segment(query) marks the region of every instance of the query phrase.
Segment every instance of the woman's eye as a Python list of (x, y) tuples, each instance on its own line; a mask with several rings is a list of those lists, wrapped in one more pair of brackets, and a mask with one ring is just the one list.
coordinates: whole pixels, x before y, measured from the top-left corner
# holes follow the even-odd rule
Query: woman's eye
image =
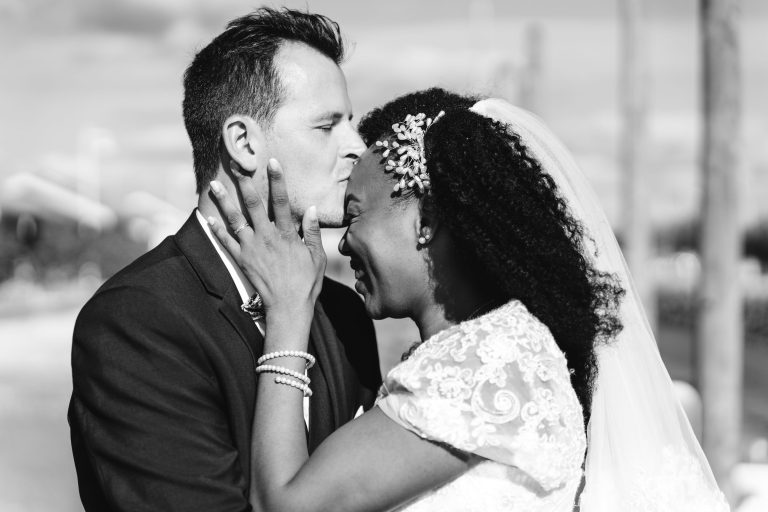
[(333, 129), (333, 125), (324, 125), (317, 128), (321, 129), (320, 130), (324, 131), (329, 132)]

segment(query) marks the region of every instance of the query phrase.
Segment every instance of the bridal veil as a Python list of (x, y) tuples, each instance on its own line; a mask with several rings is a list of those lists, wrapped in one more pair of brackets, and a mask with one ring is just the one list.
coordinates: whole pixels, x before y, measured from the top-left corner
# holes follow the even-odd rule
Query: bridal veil
[(719, 489), (706, 459), (674, 390), (672, 381), (662, 361), (653, 335), (615, 236), (587, 180), (562, 142), (533, 114), (499, 99), (486, 99), (474, 104), (472, 111), (502, 123), (519, 136), (529, 151), (555, 181), (574, 218), (582, 224), (587, 238), (585, 242), (596, 269), (616, 275), (627, 293), (621, 303), (620, 315), (624, 328), (614, 341), (597, 347), (598, 370), (587, 434), (588, 444), (585, 468), (586, 485), (580, 499), (580, 512), (652, 511), (699, 512), (729, 511), (728, 505)]

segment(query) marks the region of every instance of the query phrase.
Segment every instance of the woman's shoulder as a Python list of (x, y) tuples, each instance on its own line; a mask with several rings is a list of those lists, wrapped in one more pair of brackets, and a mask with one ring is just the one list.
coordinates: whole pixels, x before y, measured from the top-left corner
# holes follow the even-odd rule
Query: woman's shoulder
[(387, 415), (420, 435), (525, 471), (543, 486), (550, 489), (569, 479), (578, 477), (585, 449), (584, 428), (580, 404), (570, 383), (570, 376), (565, 359), (547, 328), (518, 301), (512, 301), (480, 317), (458, 324), (428, 339), (405, 361), (390, 371), (385, 380), (378, 404)]

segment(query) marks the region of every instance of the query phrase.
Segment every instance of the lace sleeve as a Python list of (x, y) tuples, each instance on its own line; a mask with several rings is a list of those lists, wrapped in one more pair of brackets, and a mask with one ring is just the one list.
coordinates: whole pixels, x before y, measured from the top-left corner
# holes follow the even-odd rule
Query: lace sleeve
[(565, 359), (545, 326), (529, 313), (521, 303), (514, 301), (486, 315), (463, 323), (440, 333), (422, 344), (408, 359), (391, 370), (384, 381), (377, 404), (386, 415), (405, 428), (426, 439), (450, 445), (459, 450), (517, 468), (532, 478), (546, 491), (557, 488), (580, 472), (586, 444), (581, 407), (571, 386)]

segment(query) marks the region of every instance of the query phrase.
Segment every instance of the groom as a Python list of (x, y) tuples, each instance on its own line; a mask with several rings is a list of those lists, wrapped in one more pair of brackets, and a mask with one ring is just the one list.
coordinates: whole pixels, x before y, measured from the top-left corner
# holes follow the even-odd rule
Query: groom
[[(208, 186), (214, 178), (236, 193), (236, 179), (251, 179), (267, 197), (266, 164), (272, 156), (282, 164), (291, 194), (290, 202), (295, 220), (314, 204), (322, 225), (341, 225), (343, 197), (352, 166), (365, 147), (351, 124), (351, 108), (340, 64), (344, 51), (337, 24), (323, 16), (289, 10), (260, 9), (229, 24), (226, 30), (198, 53), (184, 75), (184, 121), (191, 141), (199, 205), (179, 231), (110, 279), (83, 308), (75, 326), (72, 351), (73, 389), (68, 416), (81, 498), (86, 511), (248, 511), (252, 419), (256, 397), (255, 364), (262, 351), (264, 325), (254, 321), (240, 307), (255, 291), (226, 252), (213, 238), (204, 219), (219, 216)], [(310, 371), (313, 393), (305, 407), (310, 450), (364, 407), (370, 408), (381, 380), (373, 328), (356, 293), (327, 278), (315, 310), (309, 346), (318, 363)]]

